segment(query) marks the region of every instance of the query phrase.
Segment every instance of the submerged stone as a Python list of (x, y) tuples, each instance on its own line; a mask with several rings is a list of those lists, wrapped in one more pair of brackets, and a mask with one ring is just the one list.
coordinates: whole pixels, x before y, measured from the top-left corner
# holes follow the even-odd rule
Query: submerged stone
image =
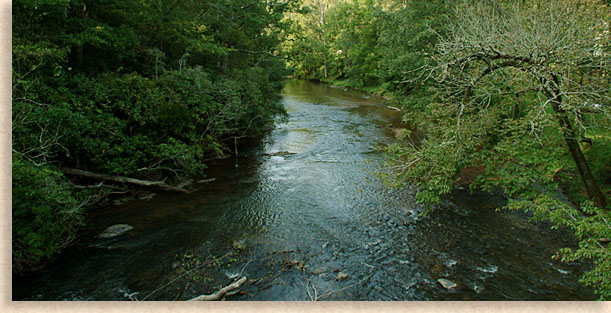
[(114, 225), (107, 228), (101, 233), (97, 236), (99, 239), (103, 239), (115, 237), (121, 235), (126, 232), (134, 228), (133, 227), (133, 226), (126, 224), (116, 224), (118, 225)]
[(452, 289), (457, 287), (457, 284), (447, 279), (442, 278), (437, 280), (445, 289)]

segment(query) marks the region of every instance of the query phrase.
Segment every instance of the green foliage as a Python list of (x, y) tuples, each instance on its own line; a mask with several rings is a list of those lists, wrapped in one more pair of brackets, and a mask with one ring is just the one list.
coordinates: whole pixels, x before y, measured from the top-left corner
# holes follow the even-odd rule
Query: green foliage
[(237, 251), (241, 251), (245, 249), (246, 249), (247, 245), (246, 246), (246, 241), (242, 239), (243, 240), (234, 240), (232, 245), (233, 249)]
[[(414, 95), (418, 92), (422, 92), (424, 97), (430, 95), (424, 91), (429, 84), (424, 85), (415, 79), (422, 74), (413, 70), (425, 65), (428, 56), (433, 52), (437, 38), (447, 24), (446, 14), (450, 7), (449, 3), (443, 0), (427, 1), (380, 1), (362, 0), (340, 1), (320, 1), (304, 1), (305, 11), (289, 16), (294, 22), (290, 39), (283, 43), (284, 51), (290, 59), (289, 65), (294, 68), (297, 76), (308, 79), (319, 80), (347, 87), (354, 87), (379, 93), (410, 93)], [(328, 69), (328, 76), (324, 75), (325, 63)], [(325, 23), (321, 22), (321, 13)]]
[[(587, 158), (595, 178), (600, 184), (603, 194), (610, 195), (611, 191), (611, 136), (609, 135), (608, 130), (602, 129), (591, 129), (585, 136), (592, 141), (589, 143), (585, 143), (583, 146), (584, 152)], [(576, 202), (582, 202), (587, 200), (587, 195), (583, 194), (581, 188), (580, 181), (572, 177), (567, 177), (567, 188), (574, 197)]]
[(437, 0), (431, 1), (411, 1), (393, 2), (388, 10), (384, 11), (379, 19), (382, 24), (376, 47), (382, 57), (378, 64), (381, 80), (388, 91), (401, 95), (409, 94), (411, 103), (406, 107), (413, 107), (415, 101), (419, 99), (428, 99), (431, 93), (426, 90), (430, 83), (421, 79), (422, 72), (416, 70), (429, 63), (429, 58), (434, 52), (435, 45), (440, 35), (444, 33), (448, 24), (448, 12), (451, 7), (449, 1)]
[[(304, 1), (305, 9), (301, 14), (293, 16), (295, 22), (293, 28), (294, 34), (290, 41), (284, 42), (284, 49), (291, 59), (290, 65), (296, 69), (298, 76), (309, 79), (322, 80), (329, 80), (342, 79), (349, 85), (355, 87), (363, 87), (376, 85), (380, 82), (377, 70), (380, 56), (376, 48), (376, 43), (378, 39), (378, 15), (381, 11), (381, 7), (373, 1)], [(325, 66), (328, 70), (325, 77)]]
[(20, 271), (27, 269), (38, 268), (53, 257), (55, 253), (65, 247), (74, 237), (76, 231), (83, 221), (83, 195), (78, 195), (70, 182), (65, 179), (61, 173), (49, 166), (38, 166), (14, 153), (12, 167), (13, 177), (12, 188), (13, 270)]

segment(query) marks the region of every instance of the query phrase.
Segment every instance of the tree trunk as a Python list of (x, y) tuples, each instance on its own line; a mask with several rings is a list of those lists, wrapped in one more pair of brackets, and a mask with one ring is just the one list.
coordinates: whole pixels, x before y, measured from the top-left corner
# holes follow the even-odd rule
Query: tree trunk
[(69, 168), (62, 168), (63, 172), (69, 174), (81, 176), (95, 179), (100, 180), (104, 180), (125, 183), (133, 184), (142, 186), (155, 187), (160, 188), (166, 190), (182, 192), (188, 193), (189, 191), (182, 188), (171, 186), (161, 181), (149, 181), (132, 178), (128, 177), (116, 176), (113, 175), (96, 173), (82, 170)]
[[(553, 92), (552, 107), (556, 114), (557, 119), (566, 143), (576, 165), (589, 197), (593, 200), (597, 207), (601, 208), (605, 208), (606, 204), (606, 199), (600, 190), (592, 174), (588, 164), (579, 145), (577, 138), (576, 133), (571, 124), (565, 110), (561, 108), (562, 98), (560, 92), (556, 90)], [(559, 82), (556, 76), (552, 77), (557, 87)]]
[(326, 58), (326, 57), (325, 55), (324, 66), (324, 77), (327, 78), (328, 78), (328, 66)]
[[(320, 19), (319, 23), (320, 31), (320, 38), (325, 48), (327, 47), (327, 44), (324, 35), (325, 29), (324, 31), (325, 21), (325, 15), (327, 7), (327, 2), (325, 1), (321, 1), (319, 2), (320, 12)], [(324, 66), (324, 77), (328, 79), (328, 66), (327, 57), (325, 49), (323, 49), (322, 54), (323, 52)]]
[(192, 299), (188, 300), (189, 301), (215, 301), (220, 300), (224, 297), (222, 296), (228, 295), (230, 291), (239, 288), (247, 279), (246, 277), (242, 277), (242, 278), (235, 282), (229, 285), (210, 295), (201, 295)]

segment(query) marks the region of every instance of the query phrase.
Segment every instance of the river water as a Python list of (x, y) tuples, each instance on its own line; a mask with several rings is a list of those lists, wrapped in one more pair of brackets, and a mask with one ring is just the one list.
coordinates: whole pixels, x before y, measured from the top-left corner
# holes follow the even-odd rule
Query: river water
[[(504, 200), (497, 196), (456, 189), (441, 206), (425, 217), (418, 216), (422, 209), (414, 200), (414, 189), (391, 190), (375, 178), (375, 172), (383, 170), (383, 156), (376, 148), (392, 141), (392, 127), (399, 125), (399, 113), (386, 107), (382, 100), (320, 84), (291, 80), (285, 83), (281, 98), (290, 117), (258, 142), (239, 146), (239, 157), (211, 162), (208, 173), (216, 181), (199, 185), (193, 194), (161, 193), (151, 200), (140, 200), (93, 210), (85, 227), (74, 245), (65, 250), (46, 272), (26, 277), (14, 277), (13, 300), (184, 300), (202, 294), (208, 294), (242, 276), (249, 277), (241, 292), (227, 300), (592, 300), (596, 298), (590, 290), (577, 282), (584, 269), (581, 264), (564, 264), (550, 258), (558, 248), (575, 244), (567, 232), (549, 230), (549, 225), (529, 223), (520, 213), (494, 211)], [(120, 237), (102, 240), (95, 236), (113, 224), (129, 224), (135, 228)], [(436, 281), (443, 277), (458, 284), (456, 288), (447, 291)]]

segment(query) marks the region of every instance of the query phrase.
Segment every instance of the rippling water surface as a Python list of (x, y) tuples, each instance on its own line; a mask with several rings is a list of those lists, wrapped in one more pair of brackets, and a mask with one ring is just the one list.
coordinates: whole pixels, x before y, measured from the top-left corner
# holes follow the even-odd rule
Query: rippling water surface
[[(260, 142), (239, 147), (240, 157), (210, 163), (208, 175), (217, 181), (202, 185), (192, 194), (163, 193), (148, 201), (138, 201), (94, 210), (86, 227), (75, 244), (64, 252), (47, 272), (29, 277), (15, 277), (13, 285), (13, 300), (125, 300), (129, 298), (156, 300), (182, 300), (214, 291), (212, 285), (224, 285), (240, 274), (251, 279), (242, 287), (243, 293), (228, 298), (234, 300), (445, 300), (593, 300), (592, 291), (576, 282), (584, 269), (581, 265), (560, 263), (549, 258), (559, 247), (574, 244), (566, 233), (550, 231), (548, 225), (533, 225), (518, 213), (494, 212), (504, 199), (487, 194), (470, 194), (464, 190), (455, 190), (438, 210), (425, 217), (417, 216), (421, 209), (415, 202), (413, 189), (389, 190), (375, 179), (375, 172), (382, 169), (383, 157), (375, 148), (391, 141), (391, 127), (398, 125), (399, 113), (388, 109), (380, 99), (323, 85), (294, 80), (285, 82), (282, 100), (289, 114), (288, 121), (281, 123)], [(178, 286), (176, 261), (189, 250), (220, 256), (234, 247), (237, 241), (243, 248), (229, 267), (202, 274), (215, 278), (214, 283)], [(122, 236), (105, 240), (94, 237), (107, 227), (119, 223), (131, 224), (135, 228)], [(458, 284), (454, 290), (446, 290), (436, 281), (444, 277)]]

